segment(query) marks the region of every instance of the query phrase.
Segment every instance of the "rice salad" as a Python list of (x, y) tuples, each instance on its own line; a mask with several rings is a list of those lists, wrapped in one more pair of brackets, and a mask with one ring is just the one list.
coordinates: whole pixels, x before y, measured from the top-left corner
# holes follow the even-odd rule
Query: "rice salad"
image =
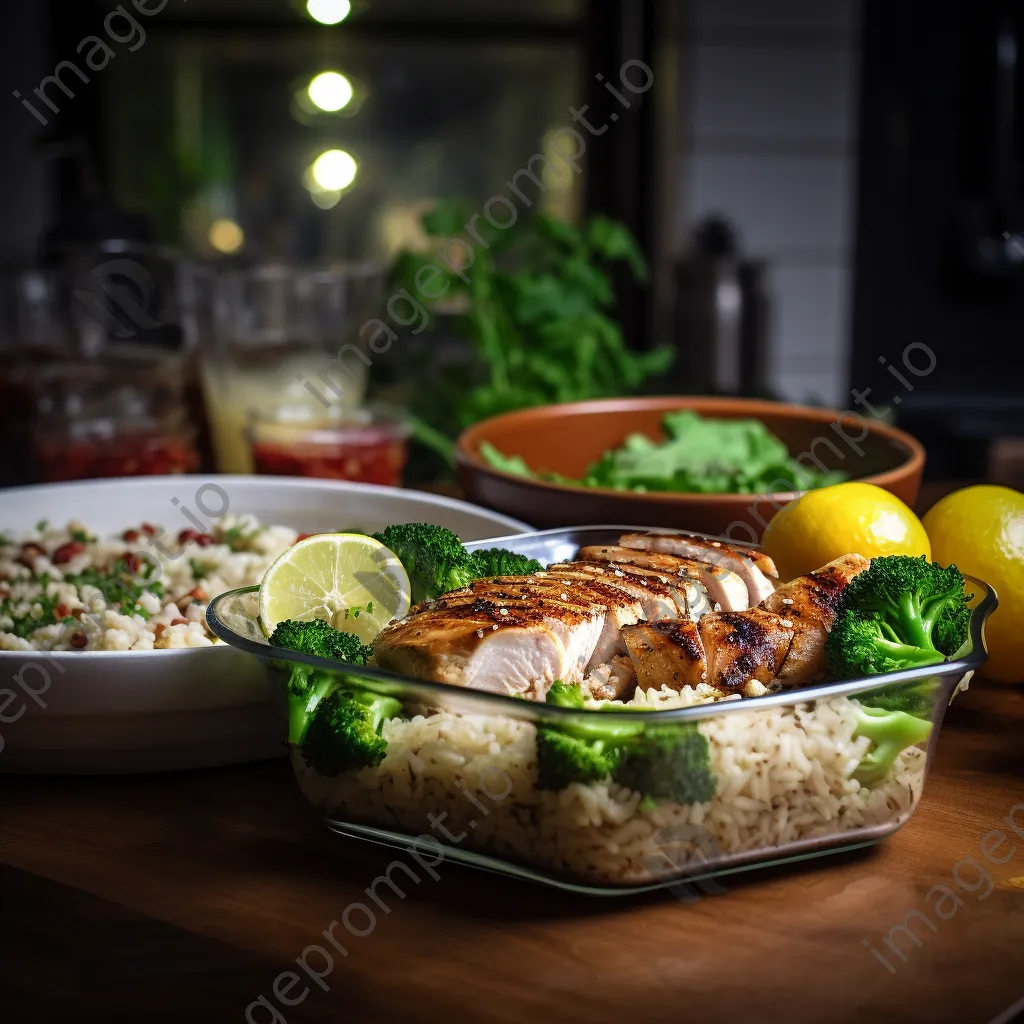
[[(911, 814), (924, 786), (926, 751), (914, 745), (901, 752), (887, 776), (867, 786), (853, 776), (871, 741), (857, 734), (856, 703), (845, 697), (740, 712), (735, 710), (699, 720), (697, 729), (707, 737), (716, 792), (707, 803), (648, 802), (639, 793), (610, 781), (590, 784), (573, 783), (554, 793), (537, 786), (536, 727), (530, 722), (497, 715), (461, 715), (433, 708), (411, 718), (393, 718), (384, 724), (387, 754), (379, 765), (328, 777), (317, 772), (293, 749), (293, 765), (303, 794), (328, 818), (361, 822), (416, 835), (443, 819), (447, 835), (483, 852), (528, 863), (578, 880), (600, 884), (644, 884), (691, 873), (728, 856), (767, 852), (798, 842), (881, 824), (899, 825)], [(720, 701), (721, 694), (704, 686), (638, 691), (624, 705), (662, 710)]]
[(0, 651), (143, 651), (211, 646), (220, 643), (207, 629), (205, 614), (210, 599), (230, 589), (258, 584), (269, 565), (302, 535), (287, 526), (261, 524), (255, 517), (225, 515), (204, 531), (188, 528), (175, 533), (146, 522), (131, 526), (116, 536), (101, 539), (76, 520), (60, 528), (41, 520), (31, 532), (0, 535)]

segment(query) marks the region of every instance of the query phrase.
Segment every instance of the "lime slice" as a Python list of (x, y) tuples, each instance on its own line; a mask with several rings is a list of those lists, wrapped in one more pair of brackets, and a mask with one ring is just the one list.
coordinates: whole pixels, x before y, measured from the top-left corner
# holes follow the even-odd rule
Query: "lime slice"
[(261, 626), (268, 635), (283, 620), (325, 620), (337, 629), (356, 634), (366, 644), (392, 619), (404, 616), (410, 608), (410, 584), (406, 571), (395, 554), (377, 540), (365, 535), (341, 533), (314, 535), (293, 545), (272, 564), (263, 577), (259, 593), (259, 614)]

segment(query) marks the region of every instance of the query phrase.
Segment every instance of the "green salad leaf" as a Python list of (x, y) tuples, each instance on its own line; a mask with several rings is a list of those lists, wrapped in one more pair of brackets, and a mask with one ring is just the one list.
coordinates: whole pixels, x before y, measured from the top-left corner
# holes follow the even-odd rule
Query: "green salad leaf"
[(758, 494), (822, 487), (845, 480), (845, 473), (809, 468), (790, 456), (785, 444), (762, 423), (754, 419), (728, 420), (706, 418), (689, 409), (665, 414), (662, 423), (665, 439), (654, 440), (640, 433), (629, 435), (620, 447), (607, 451), (587, 469), (582, 480), (571, 481), (554, 473), (532, 471), (519, 455), (502, 453), (486, 442), (479, 449), (486, 462), (498, 470), (553, 481), (635, 492)]

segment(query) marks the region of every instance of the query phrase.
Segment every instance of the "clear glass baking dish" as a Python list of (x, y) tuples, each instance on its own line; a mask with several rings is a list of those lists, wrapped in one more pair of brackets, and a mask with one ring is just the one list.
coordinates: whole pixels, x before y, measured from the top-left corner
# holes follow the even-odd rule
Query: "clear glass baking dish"
[[(941, 665), (754, 697), (648, 711), (579, 711), (399, 676), (374, 668), (352, 666), (269, 646), (257, 622), (257, 587), (229, 592), (212, 601), (206, 617), (219, 638), (260, 658), (274, 678), (284, 684), (288, 663), (299, 662), (333, 673), (338, 687), (355, 687), (401, 700), (404, 715), (384, 724), (387, 752), (380, 765), (325, 777), (308, 766), (297, 748), (290, 751), (300, 789), (332, 830), (570, 889), (602, 894), (631, 893), (863, 846), (890, 836), (909, 819), (919, 800), (946, 707), (985, 659), (984, 623), (998, 602), (990, 586), (971, 578), (975, 596), (968, 641), (953, 659)], [(696, 786), (701, 801), (683, 804), (651, 797), (612, 782), (545, 790), (537, 788), (537, 732), (595, 721), (669, 729), (709, 772)], [(571, 558), (581, 545), (611, 542), (628, 527), (559, 529), (480, 542), (467, 547), (505, 546), (548, 563)], [(925, 688), (929, 702), (911, 746), (892, 751), (870, 705), (880, 692), (909, 686)], [(288, 704), (284, 685), (278, 686), (283, 736)]]

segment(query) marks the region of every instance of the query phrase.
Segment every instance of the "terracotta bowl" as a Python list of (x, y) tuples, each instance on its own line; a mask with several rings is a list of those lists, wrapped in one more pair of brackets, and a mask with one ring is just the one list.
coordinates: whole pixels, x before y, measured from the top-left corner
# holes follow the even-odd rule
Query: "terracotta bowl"
[(764, 495), (642, 493), (563, 485), (529, 479), (491, 468), (480, 455), (480, 444), (486, 440), (505, 455), (520, 455), (531, 468), (580, 478), (591, 463), (636, 431), (660, 439), (663, 414), (687, 408), (707, 417), (728, 419), (751, 418), (760, 420), (798, 456), (806, 453), (823, 468), (843, 470), (851, 478), (878, 484), (912, 506), (917, 497), (925, 460), (924, 447), (910, 435), (884, 424), (869, 422), (851, 413), (758, 400), (702, 397), (640, 397), (609, 399), (532, 408), (487, 419), (466, 430), (457, 441), (457, 469), (467, 499), (541, 527), (611, 523), (671, 527), (727, 536), (734, 540), (757, 542), (770, 517), (800, 492), (787, 491)]

